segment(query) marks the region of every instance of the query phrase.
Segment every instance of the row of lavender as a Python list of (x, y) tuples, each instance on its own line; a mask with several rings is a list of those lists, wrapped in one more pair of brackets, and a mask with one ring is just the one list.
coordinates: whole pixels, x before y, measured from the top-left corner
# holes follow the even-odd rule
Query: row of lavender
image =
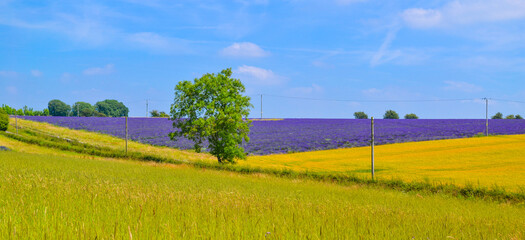
[[(250, 142), (244, 145), (247, 152), (254, 155), (264, 155), (278, 153), (298, 152), (370, 145), (370, 120), (346, 119), (286, 119), (276, 121), (254, 121), (250, 134)], [(429, 119), (421, 120), (389, 120), (377, 119), (375, 123), (375, 134), (376, 144), (382, 144), (417, 141), (470, 137), (485, 131), (485, 120), (477, 119), (459, 119), (435, 120)], [(171, 120), (164, 118), (128, 118), (129, 137), (138, 142), (174, 147), (182, 149), (190, 149), (193, 145), (188, 139), (169, 140), (168, 133), (174, 131)], [(125, 134), (125, 118), (67, 117), (54, 117), (26, 116), (25, 119), (49, 123), (74, 129), (82, 129), (109, 134), (123, 138)], [(490, 134), (525, 134), (525, 120), (489, 120)]]

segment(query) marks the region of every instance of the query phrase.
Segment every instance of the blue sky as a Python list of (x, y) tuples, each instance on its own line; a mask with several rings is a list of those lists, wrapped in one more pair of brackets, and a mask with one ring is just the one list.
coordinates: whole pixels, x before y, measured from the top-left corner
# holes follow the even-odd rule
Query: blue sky
[[(423, 118), (485, 118), (483, 97), (520, 102), (491, 101), (490, 114), (500, 111), (506, 114), (525, 114), (525, 0), (447, 1), (308, 0), (166, 1), (159, 0), (83, 1), (20, 1), (0, 0), (0, 103), (20, 108), (25, 105), (38, 109), (46, 108), (48, 100), (59, 99), (69, 104), (79, 101), (94, 103), (106, 99), (116, 99), (125, 103), (130, 109), (130, 116), (145, 116), (147, 98), (150, 110), (169, 111), (175, 85), (182, 80), (191, 80), (204, 74), (231, 67), (235, 77), (243, 81), (254, 106), (250, 117), (260, 117), (260, 94), (263, 94), (264, 117), (351, 118), (355, 111), (363, 111), (380, 119), (387, 108), (395, 110), (401, 115), (413, 112)], [(435, 99), (465, 99), (460, 101), (398, 102), (405, 100), (431, 100)], [(276, 97), (279, 96), (296, 97), (312, 99), (335, 99), (347, 101), (323, 101)]]

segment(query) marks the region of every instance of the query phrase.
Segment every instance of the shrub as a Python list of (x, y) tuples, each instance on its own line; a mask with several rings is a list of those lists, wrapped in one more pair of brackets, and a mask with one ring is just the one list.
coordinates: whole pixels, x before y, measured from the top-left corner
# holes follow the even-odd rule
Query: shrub
[(365, 113), (361, 111), (362, 112), (355, 112), (354, 115), (355, 119), (368, 119), (368, 115)]
[(490, 117), (493, 119), (503, 119), (503, 114), (501, 112), (497, 112), (494, 116)]
[(6, 131), (8, 127), (9, 121), (9, 117), (7, 113), (2, 109), (0, 109), (0, 131)]
[(513, 115), (509, 115), (504, 118), (506, 119), (515, 119), (515, 116)]
[(383, 118), (386, 119), (399, 119), (399, 117), (398, 113), (392, 110), (387, 110), (384, 115)]
[(406, 114), (404, 118), (407, 119), (419, 119), (419, 118), (416, 114), (412, 113), (408, 114)]
[(523, 117), (522, 116), (518, 114), (519, 115), (515, 115), (515, 119), (523, 119)]

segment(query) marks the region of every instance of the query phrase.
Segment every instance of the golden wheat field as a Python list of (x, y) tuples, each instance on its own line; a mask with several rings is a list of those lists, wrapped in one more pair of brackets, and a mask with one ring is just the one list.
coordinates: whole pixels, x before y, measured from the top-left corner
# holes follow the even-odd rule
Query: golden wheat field
[[(525, 187), (525, 135), (506, 135), (497, 136), (405, 143), (375, 146), (375, 173), (377, 178), (386, 179), (394, 178), (406, 181), (425, 181), (443, 183), (451, 183), (462, 186), (469, 184), (490, 187), (498, 186), (511, 191), (523, 191)], [(261, 167), (286, 168), (299, 171), (330, 172), (348, 172), (360, 176), (370, 176), (371, 156), (370, 147), (355, 148), (261, 156), (252, 156), (239, 164)]]

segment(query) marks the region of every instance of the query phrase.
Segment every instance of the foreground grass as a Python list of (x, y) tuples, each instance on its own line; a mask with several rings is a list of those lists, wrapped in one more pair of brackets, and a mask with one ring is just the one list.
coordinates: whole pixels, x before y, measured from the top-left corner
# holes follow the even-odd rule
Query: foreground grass
[(356, 185), (348, 187), (304, 180), (292, 180), (264, 175), (241, 175), (233, 173), (192, 168), (185, 165), (176, 165), (94, 158), (87, 156), (55, 150), (55, 155), (12, 152), (0, 152), (0, 239), (19, 239), (38, 238), (67, 239), (75, 238), (86, 239), (130, 238), (147, 239), (153, 238), (186, 239), (204, 238), (223, 239), (334, 239), (446, 239), (521, 239), (525, 237), (525, 208), (523, 204), (517, 205), (501, 204), (484, 201), (460, 199), (440, 194), (422, 195)]

